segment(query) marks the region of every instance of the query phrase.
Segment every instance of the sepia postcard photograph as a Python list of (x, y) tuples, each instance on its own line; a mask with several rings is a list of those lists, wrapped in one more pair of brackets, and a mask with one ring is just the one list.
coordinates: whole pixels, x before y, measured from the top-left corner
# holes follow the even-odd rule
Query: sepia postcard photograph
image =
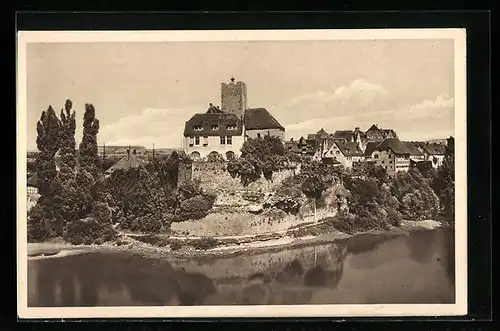
[(17, 209), (18, 318), (146, 318), (455, 316), (467, 314), (466, 30), (462, 29), (358, 29), (344, 30), (114, 31), (19, 31), (17, 37)]

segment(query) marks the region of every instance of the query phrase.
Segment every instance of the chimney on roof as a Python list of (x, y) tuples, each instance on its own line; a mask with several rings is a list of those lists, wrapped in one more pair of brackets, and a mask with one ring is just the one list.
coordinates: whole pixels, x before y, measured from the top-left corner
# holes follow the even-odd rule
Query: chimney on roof
[(130, 158), (130, 149), (127, 149), (127, 158)]
[(235, 78), (234, 77), (230, 77), (232, 78), (230, 79), (233, 84), (235, 80)]

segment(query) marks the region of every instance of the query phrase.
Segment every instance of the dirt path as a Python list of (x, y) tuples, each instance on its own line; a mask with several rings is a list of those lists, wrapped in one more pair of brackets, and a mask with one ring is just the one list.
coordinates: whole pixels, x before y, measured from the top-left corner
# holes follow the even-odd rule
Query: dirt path
[[(270, 236), (283, 235), (292, 232), (320, 225), (329, 222), (330, 220), (320, 221), (317, 222), (304, 224), (291, 229), (276, 231), (271, 231), (254, 234), (243, 235), (215, 236), (210, 237), (217, 240), (245, 239), (249, 239)], [(183, 236), (164, 234), (156, 234), (155, 236), (169, 237), (169, 239), (186, 240), (194, 240), (203, 238), (203, 236)], [(147, 235), (145, 234), (130, 233), (124, 232), (120, 232), (121, 235), (132, 237), (139, 237)]]

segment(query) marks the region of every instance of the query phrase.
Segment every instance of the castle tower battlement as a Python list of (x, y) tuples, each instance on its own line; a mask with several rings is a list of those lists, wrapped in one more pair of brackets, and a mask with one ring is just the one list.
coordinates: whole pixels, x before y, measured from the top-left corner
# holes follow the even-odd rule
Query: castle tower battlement
[(221, 83), (221, 110), (228, 113), (232, 113), (240, 117), (244, 116), (244, 112), (247, 108), (247, 87), (245, 83), (241, 81), (235, 83), (235, 79), (231, 78), (231, 83)]

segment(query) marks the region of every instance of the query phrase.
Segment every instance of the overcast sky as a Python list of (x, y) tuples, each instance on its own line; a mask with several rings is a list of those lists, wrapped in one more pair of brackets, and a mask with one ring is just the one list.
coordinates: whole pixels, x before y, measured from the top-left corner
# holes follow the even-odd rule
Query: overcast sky
[(220, 82), (228, 82), (232, 76), (247, 83), (249, 107), (265, 107), (285, 126), (287, 139), (303, 136), (323, 128), (329, 132), (359, 127), (365, 131), (372, 124), (395, 129), (403, 140), (421, 140), (447, 137), (453, 134), (454, 92), (453, 40), (312, 41), (169, 42), (147, 43), (37, 43), (27, 45), (27, 118), (28, 122), (27, 145), (29, 150), (36, 149), (36, 123), (42, 111), (52, 105), (58, 113), (68, 97), (72, 100), (77, 114), (77, 143), (81, 140), (81, 129), (85, 102), (94, 104), (101, 128), (98, 137), (99, 144), (142, 145), (151, 148), (153, 143), (159, 148), (180, 147), (184, 124), (194, 113), (206, 111), (209, 103), (220, 104)]

